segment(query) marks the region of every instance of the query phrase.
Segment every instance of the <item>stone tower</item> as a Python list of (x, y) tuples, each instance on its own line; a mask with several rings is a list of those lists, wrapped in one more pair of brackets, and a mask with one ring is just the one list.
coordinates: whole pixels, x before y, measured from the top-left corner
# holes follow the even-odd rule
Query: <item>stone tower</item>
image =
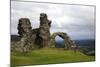
[(39, 33), (39, 38), (41, 39), (40, 44), (41, 42), (42, 47), (49, 47), (50, 39), (50, 33), (51, 21), (49, 20), (48, 19), (47, 15), (45, 13), (41, 13), (40, 16), (40, 20)]
[(32, 37), (32, 29), (30, 20), (27, 18), (20, 18), (19, 20), (18, 29), (18, 33), (21, 39), (20, 40), (18, 44), (20, 45), (20, 50), (21, 48), (20, 52), (26, 52), (30, 50), (33, 46)]

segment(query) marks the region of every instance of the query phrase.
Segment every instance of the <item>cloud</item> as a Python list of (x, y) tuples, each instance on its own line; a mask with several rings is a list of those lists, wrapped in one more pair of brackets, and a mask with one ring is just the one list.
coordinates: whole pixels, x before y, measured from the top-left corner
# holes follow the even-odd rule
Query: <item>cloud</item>
[(65, 32), (69, 34), (67, 35), (70, 35), (72, 39), (89, 39), (94, 38), (95, 26), (95, 17), (94, 13), (95, 9), (93, 6), (89, 6), (73, 5), (57, 4), (41, 3), (27, 2), (11, 1), (11, 34), (17, 34), (17, 29), (18, 19), (22, 17), (25, 17), (30, 19), (32, 26), (32, 28), (38, 28), (39, 26), (39, 17), (40, 13), (47, 13), (48, 17), (52, 22), (52, 26), (50, 30), (52, 32), (50, 33), (59, 32)]

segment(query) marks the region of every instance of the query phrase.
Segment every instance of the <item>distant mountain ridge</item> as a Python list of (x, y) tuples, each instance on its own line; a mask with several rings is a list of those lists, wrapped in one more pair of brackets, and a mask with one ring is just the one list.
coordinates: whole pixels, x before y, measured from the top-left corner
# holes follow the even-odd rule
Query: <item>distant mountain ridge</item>
[[(87, 55), (93, 56), (92, 55), (94, 56), (95, 54), (95, 40), (93, 39), (87, 39), (83, 40), (73, 40), (80, 51), (81, 52)], [(57, 40), (59, 41), (56, 41), (56, 43), (55, 47), (58, 48), (63, 48), (64, 47), (64, 43), (63, 42), (65, 41), (61, 40)]]
[(20, 39), (21, 38), (17, 35), (11, 35), (11, 41), (19, 41)]
[[(86, 39), (82, 40), (73, 40), (77, 46), (89, 46), (94, 47), (95, 45), (95, 40), (93, 39)], [(61, 40), (56, 40), (56, 44), (61, 45), (65, 44), (63, 42), (65, 41)]]
[(74, 40), (75, 44), (78, 46), (89, 46), (94, 47), (95, 45), (95, 40), (93, 39), (88, 39), (90, 40), (86, 39), (84, 40)]

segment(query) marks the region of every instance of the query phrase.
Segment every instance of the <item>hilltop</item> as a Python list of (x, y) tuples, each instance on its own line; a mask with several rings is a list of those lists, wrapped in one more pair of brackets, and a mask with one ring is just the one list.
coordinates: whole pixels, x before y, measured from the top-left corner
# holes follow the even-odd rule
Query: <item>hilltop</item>
[(44, 48), (40, 49), (34, 50), (31, 52), (26, 54), (25, 52), (25, 54), (23, 53), (24, 54), (17, 52), (12, 52), (11, 63), (12, 63), (12, 67), (16, 66), (16, 65), (20, 66), (18, 65), (30, 65), (45, 64), (49, 64), (64, 63), (68, 63), (72, 62), (70, 63), (77, 62), (82, 62), (95, 61), (95, 56), (88, 56), (78, 51), (74, 52), (73, 50), (65, 50), (61, 48)]

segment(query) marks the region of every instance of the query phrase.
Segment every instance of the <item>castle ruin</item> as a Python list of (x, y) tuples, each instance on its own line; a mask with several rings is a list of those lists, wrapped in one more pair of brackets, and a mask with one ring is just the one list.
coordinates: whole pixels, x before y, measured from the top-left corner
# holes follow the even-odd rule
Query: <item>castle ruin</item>
[(40, 24), (39, 28), (33, 29), (32, 29), (30, 20), (27, 18), (20, 18), (19, 21), (18, 28), (19, 40), (17, 41), (11, 41), (11, 50), (15, 50), (21, 52), (28, 52), (36, 48), (36, 47), (39, 48), (46, 48), (50, 47), (53, 42), (54, 44), (55, 38), (57, 35), (64, 39), (65, 49), (71, 49), (72, 46), (76, 46), (75, 45), (71, 39), (70, 41), (70, 39), (66, 33), (62, 32), (57, 32), (52, 35), (50, 34), (51, 20), (49, 20), (47, 14), (43, 13), (41, 13), (40, 16)]

